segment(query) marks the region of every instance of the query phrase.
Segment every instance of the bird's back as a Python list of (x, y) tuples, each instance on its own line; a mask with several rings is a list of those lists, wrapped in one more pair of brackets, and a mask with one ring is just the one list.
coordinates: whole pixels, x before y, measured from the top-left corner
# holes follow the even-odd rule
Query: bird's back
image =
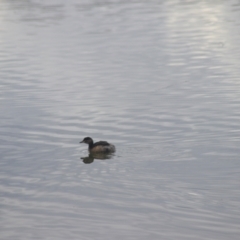
[(105, 141), (101, 141), (94, 143), (92, 147), (90, 149), (91, 152), (101, 152), (106, 153), (115, 152), (115, 146)]

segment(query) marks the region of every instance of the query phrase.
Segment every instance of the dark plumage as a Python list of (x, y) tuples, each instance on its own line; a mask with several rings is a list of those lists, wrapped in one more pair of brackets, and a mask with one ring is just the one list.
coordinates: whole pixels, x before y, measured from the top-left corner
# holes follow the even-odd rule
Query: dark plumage
[(95, 153), (112, 153), (116, 151), (115, 146), (105, 141), (101, 141), (94, 143), (92, 139), (93, 138), (87, 137), (83, 139), (80, 143), (85, 143), (89, 145), (88, 150), (90, 151), (88, 152)]

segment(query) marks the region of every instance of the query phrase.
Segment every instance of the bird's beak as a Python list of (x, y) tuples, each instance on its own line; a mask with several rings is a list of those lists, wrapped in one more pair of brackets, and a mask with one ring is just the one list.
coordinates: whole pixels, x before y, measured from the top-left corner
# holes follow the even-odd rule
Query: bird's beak
[(78, 143), (83, 143), (83, 141), (82, 141)]

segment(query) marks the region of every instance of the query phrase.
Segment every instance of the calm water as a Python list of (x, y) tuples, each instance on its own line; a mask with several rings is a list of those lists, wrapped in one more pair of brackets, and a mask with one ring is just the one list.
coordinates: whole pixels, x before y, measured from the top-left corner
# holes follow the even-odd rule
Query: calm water
[[(0, 240), (24, 240), (41, 239), (54, 240), (77, 239), (85, 240), (150, 239), (178, 240), (195, 239), (238, 240), (240, 233), (240, 69), (240, 1), (152, 1), (88, 0), (53, 1), (45, 0), (13, 1), (1, 0), (0, 5), (0, 224)], [(115, 144), (117, 148), (116, 154), (107, 160), (90, 159), (86, 165), (87, 145), (80, 145), (79, 141), (87, 135), (96, 140), (106, 140)]]

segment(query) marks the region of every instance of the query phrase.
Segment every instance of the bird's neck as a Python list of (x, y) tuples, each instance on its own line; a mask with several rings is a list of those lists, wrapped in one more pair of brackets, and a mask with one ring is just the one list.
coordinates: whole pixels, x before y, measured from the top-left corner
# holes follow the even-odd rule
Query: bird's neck
[(94, 144), (93, 141), (89, 143), (89, 149), (91, 149), (92, 148)]

